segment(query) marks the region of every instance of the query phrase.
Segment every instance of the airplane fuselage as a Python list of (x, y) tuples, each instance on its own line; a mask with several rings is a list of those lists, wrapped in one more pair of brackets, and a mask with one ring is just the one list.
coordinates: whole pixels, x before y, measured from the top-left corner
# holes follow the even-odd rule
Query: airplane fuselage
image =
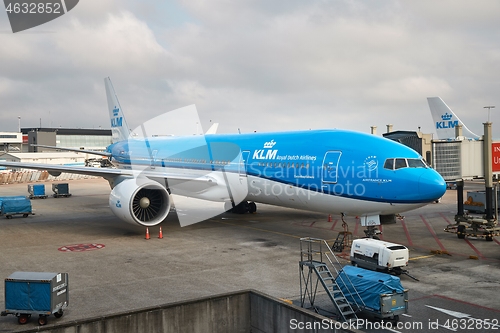
[(235, 134), (216, 134), (201, 136), (136, 139), (116, 143), (107, 148), (113, 157), (113, 162), (120, 168), (153, 171), (158, 173), (213, 177), (218, 186), (176, 184), (177, 193), (215, 201), (229, 201), (232, 197), (225, 197), (222, 190), (231, 183), (232, 192), (243, 192), (246, 200), (295, 208), (333, 213), (344, 213), (349, 215), (390, 214), (420, 207), (441, 197), (445, 190), (445, 182), (437, 172), (425, 165), (420, 155), (412, 149), (393, 141), (367, 134), (341, 130), (311, 130), (294, 132)]

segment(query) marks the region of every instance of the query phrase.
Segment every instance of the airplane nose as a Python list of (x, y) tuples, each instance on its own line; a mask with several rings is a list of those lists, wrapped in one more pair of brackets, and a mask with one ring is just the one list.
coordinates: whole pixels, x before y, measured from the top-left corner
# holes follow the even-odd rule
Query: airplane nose
[(428, 169), (419, 177), (419, 194), (426, 200), (433, 201), (438, 199), (442, 197), (446, 191), (446, 183), (442, 176), (439, 173), (432, 169)]

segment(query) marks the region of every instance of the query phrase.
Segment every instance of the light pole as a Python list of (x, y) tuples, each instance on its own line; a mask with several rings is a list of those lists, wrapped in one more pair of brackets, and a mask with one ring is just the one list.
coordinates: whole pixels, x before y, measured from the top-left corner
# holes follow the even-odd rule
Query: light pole
[(21, 130), (21, 118), (22, 117), (18, 116), (18, 131), (20, 134)]
[(485, 106), (483, 107), (488, 109), (488, 122), (490, 122), (490, 110), (493, 108), (495, 108), (495, 106)]

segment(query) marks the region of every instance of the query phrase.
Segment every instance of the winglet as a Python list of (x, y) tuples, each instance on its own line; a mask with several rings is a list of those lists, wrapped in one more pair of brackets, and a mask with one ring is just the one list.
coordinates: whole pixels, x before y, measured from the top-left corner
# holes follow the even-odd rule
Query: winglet
[(113, 143), (120, 141), (128, 140), (130, 134), (130, 130), (125, 119), (123, 112), (109, 77), (104, 78), (105, 85), (108, 105), (109, 114), (111, 123), (112, 139)]
[(427, 98), (431, 114), (432, 114), (438, 139), (448, 139), (455, 138), (455, 125), (461, 124), (463, 128), (464, 135), (474, 138), (479, 138), (479, 136), (470, 131), (456, 115), (440, 97), (429, 97)]

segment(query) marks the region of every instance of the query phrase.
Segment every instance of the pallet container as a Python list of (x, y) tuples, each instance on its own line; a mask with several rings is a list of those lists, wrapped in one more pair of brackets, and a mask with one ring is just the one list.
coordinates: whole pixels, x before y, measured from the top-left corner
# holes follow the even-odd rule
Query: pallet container
[(29, 184), (28, 186), (29, 198), (32, 199), (39, 198), (43, 199), (47, 198), (47, 195), (45, 193), (45, 185), (43, 184), (35, 184), (33, 185)]
[(69, 192), (69, 187), (68, 183), (59, 183), (57, 184), (52, 184), (52, 188), (53, 192), (54, 192), (53, 197), (57, 198), (60, 197), (68, 197), (72, 195)]

